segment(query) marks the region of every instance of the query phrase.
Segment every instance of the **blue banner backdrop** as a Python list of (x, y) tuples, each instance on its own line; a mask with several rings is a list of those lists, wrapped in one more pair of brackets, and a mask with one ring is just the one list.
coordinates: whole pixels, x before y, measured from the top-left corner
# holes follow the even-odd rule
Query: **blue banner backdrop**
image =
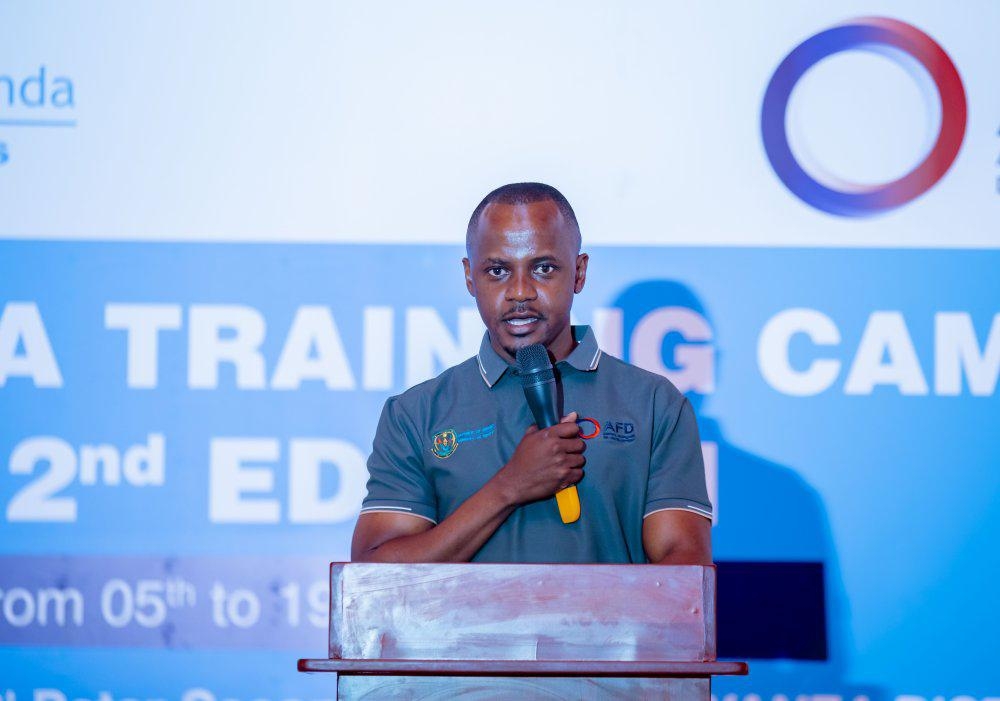
[[(70, 698), (317, 699), (332, 695), (330, 683), (294, 672), (295, 657), (324, 655), (326, 562), (345, 559), (366, 476), (364, 462), (383, 400), (475, 352), (483, 330), (460, 273), (461, 248), (441, 246), (6, 242), (0, 242), (0, 459), (0, 695), (7, 701), (63, 701)], [(575, 313), (580, 323), (593, 323), (606, 350), (671, 377), (695, 402), (718, 515), (713, 539), (726, 615), (766, 594), (767, 583), (798, 576), (820, 607), (794, 625), (753, 632), (759, 646), (722, 634), (723, 653), (754, 654), (750, 679), (718, 681), (717, 694), (832, 694), (873, 699), (999, 694), (1000, 682), (991, 660), (999, 642), (1000, 608), (994, 604), (1000, 530), (997, 376), (1000, 365), (1000, 251), (597, 247)]]

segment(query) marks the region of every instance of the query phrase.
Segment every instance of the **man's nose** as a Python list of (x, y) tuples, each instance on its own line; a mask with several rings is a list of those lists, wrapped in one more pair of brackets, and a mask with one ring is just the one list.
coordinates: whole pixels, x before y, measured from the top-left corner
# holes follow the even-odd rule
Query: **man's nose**
[(535, 299), (537, 295), (533, 279), (530, 274), (522, 272), (519, 273), (515, 272), (510, 277), (506, 292), (507, 299), (514, 301), (525, 301)]

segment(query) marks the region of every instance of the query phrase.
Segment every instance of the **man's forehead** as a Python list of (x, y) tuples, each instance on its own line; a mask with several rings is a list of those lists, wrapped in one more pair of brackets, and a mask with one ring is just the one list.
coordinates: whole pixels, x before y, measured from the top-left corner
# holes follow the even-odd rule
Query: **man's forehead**
[(507, 204), (503, 203), (491, 203), (482, 212), (470, 242), (470, 249), (483, 253), (488, 249), (515, 249), (524, 250), (541, 246), (559, 248), (566, 244), (573, 248), (575, 240), (573, 227), (567, 222), (555, 201), (546, 199), (530, 203)]
[(522, 230), (530, 228), (561, 229), (566, 225), (564, 217), (556, 202), (550, 199), (544, 199), (533, 202), (521, 203), (511, 203), (493, 202), (486, 206), (481, 214), (478, 227), (481, 231), (485, 229), (501, 229), (510, 228)]

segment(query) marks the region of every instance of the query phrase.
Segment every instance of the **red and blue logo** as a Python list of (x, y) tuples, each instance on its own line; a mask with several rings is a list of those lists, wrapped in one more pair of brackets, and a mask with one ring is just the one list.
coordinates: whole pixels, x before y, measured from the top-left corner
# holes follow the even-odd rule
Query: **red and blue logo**
[(582, 417), (577, 420), (577, 424), (580, 430), (579, 436), (587, 441), (602, 435), (603, 439), (623, 443), (629, 443), (634, 441), (636, 437), (635, 424), (629, 421), (619, 420), (602, 422), (594, 417)]
[(601, 434), (601, 424), (597, 419), (590, 417), (582, 417), (577, 420), (577, 424), (580, 430), (580, 437), (586, 440), (592, 439)]
[[(773, 169), (788, 189), (807, 204), (830, 214), (851, 217), (865, 217), (898, 207), (922, 195), (944, 176), (957, 156), (964, 138), (967, 118), (967, 105), (965, 91), (957, 69), (945, 51), (932, 38), (912, 25), (896, 20), (884, 18), (860, 18), (833, 27), (816, 34), (795, 47), (778, 66), (766, 90), (762, 107), (761, 128), (764, 147)], [(806, 172), (792, 152), (786, 129), (786, 115), (789, 99), (796, 84), (809, 69), (823, 59), (837, 53), (851, 50), (868, 50), (897, 59), (901, 54), (916, 60), (930, 76), (940, 98), (941, 112), (940, 130), (928, 155), (911, 171), (893, 181), (872, 185), (835, 182), (832, 178), (816, 177)]]

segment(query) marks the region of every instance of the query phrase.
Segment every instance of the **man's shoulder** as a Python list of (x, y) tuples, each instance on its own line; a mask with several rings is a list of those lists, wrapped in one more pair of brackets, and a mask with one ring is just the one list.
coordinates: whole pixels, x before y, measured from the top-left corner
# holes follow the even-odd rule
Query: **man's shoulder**
[(646, 390), (662, 398), (669, 404), (679, 401), (683, 401), (685, 397), (669, 379), (661, 375), (628, 363), (606, 353), (602, 353), (599, 367), (599, 371), (608, 375), (610, 381), (624, 384), (638, 391)]
[(457, 392), (468, 388), (469, 383), (473, 381), (483, 382), (479, 369), (478, 359), (475, 355), (466, 360), (445, 370), (435, 377), (424, 381), (412, 386), (401, 393), (388, 398), (387, 405), (394, 404), (410, 414), (427, 410), (432, 402), (443, 393)]

